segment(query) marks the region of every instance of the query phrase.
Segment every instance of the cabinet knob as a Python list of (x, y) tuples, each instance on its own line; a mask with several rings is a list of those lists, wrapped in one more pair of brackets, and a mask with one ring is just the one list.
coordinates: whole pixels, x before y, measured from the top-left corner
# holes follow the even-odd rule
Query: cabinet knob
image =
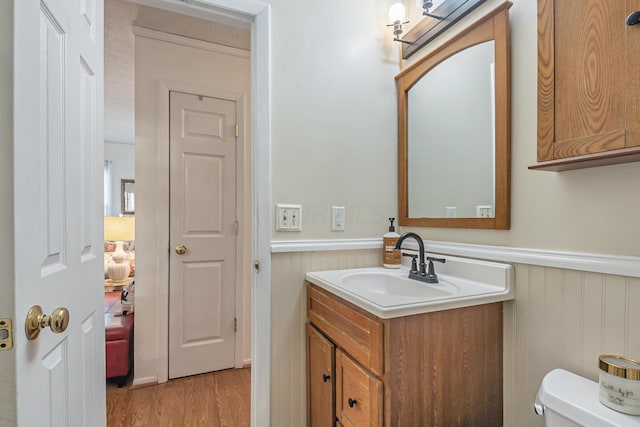
[(358, 402), (354, 399), (350, 398), (348, 398), (348, 404), (350, 408), (353, 408), (357, 403)]
[(331, 376), (327, 374), (323, 374), (322, 378), (325, 383), (330, 380)]

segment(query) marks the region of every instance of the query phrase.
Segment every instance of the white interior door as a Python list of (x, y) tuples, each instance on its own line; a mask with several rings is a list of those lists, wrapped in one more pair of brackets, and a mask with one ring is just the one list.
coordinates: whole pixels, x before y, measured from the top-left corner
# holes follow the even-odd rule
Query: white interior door
[(169, 377), (174, 378), (234, 367), (235, 356), (236, 237), (237, 233), (236, 202), (237, 193), (236, 176), (236, 102), (232, 101), (175, 92), (170, 92), (170, 206)]
[[(102, 172), (103, 0), (21, 0), (14, 2), (14, 212), (15, 255), (15, 342), (17, 403), (18, 426), (99, 426), (105, 424), (104, 313), (103, 296)], [(35, 340), (26, 340), (25, 319), (29, 308), (39, 304), (47, 315), (57, 307), (67, 307), (70, 316), (67, 330), (56, 335), (46, 327)]]

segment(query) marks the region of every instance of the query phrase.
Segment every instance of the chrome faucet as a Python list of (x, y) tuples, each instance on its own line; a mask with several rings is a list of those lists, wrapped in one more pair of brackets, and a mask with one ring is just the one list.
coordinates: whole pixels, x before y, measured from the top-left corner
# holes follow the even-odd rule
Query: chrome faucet
[(400, 250), (402, 244), (406, 238), (412, 237), (417, 241), (419, 248), (419, 269), (416, 269), (415, 264), (415, 257), (413, 260), (411, 269), (408, 278), (430, 283), (438, 283), (438, 279), (433, 266), (433, 261), (441, 262), (444, 263), (446, 259), (442, 258), (426, 257), (429, 262), (429, 271), (427, 272), (426, 268), (424, 243), (422, 239), (418, 234), (412, 232), (408, 232), (401, 235), (396, 242), (395, 250)]

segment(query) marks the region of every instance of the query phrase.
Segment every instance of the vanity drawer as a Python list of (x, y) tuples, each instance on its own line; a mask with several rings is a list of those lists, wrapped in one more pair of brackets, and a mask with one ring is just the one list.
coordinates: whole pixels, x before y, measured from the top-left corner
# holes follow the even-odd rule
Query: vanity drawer
[(383, 419), (382, 409), (383, 405), (383, 385), (381, 381), (366, 371), (339, 349), (336, 352), (336, 413), (339, 419), (345, 427), (356, 427), (361, 426), (382, 427)]
[(360, 309), (328, 293), (315, 285), (308, 285), (307, 290), (307, 314), (310, 321), (327, 335), (330, 339), (364, 366), (379, 376), (383, 374), (383, 325), (380, 320)]

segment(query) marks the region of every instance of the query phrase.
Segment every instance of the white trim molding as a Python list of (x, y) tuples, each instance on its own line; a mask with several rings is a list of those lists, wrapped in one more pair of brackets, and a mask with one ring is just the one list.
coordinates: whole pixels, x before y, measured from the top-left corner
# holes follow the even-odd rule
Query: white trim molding
[[(485, 245), (436, 241), (425, 241), (425, 248), (428, 252), (505, 262), (517, 263), (574, 270), (617, 275), (631, 277), (640, 277), (640, 257), (558, 251)], [(362, 239), (316, 240), (271, 241), (271, 253), (278, 253), (312, 251), (347, 250), (357, 250), (382, 248), (382, 238), (366, 238)], [(412, 241), (405, 245), (410, 249), (417, 249), (417, 244)]]
[(367, 239), (347, 239), (307, 240), (271, 241), (271, 253), (277, 253), (295, 252), (318, 251), (347, 250), (361, 250), (382, 248), (382, 239), (378, 238), (371, 238)]
[(251, 55), (249, 51), (201, 40), (146, 28), (133, 26), (132, 31), (135, 36), (143, 37), (171, 43), (213, 52), (226, 55), (249, 59)]
[(260, 264), (259, 272), (254, 271), (252, 275), (251, 364), (251, 427), (269, 427), (271, 415), (271, 381), (271, 257), (270, 253), (271, 195), (271, 80), (270, 3), (259, 0), (128, 0), (135, 3), (251, 30), (250, 64), (251, 70), (251, 88), (252, 194), (252, 243), (254, 264)]
[(154, 376), (149, 377), (137, 378), (133, 380), (131, 388), (133, 389), (135, 388), (139, 388), (151, 385), (155, 385), (159, 383), (158, 377)]

